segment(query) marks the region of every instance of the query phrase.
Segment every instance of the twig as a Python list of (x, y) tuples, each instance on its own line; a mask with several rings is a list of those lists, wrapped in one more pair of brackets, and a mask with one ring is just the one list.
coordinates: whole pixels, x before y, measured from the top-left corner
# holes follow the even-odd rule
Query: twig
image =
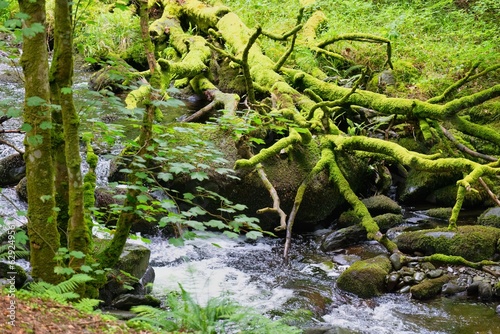
[(444, 135), (461, 151), (470, 155), (474, 157), (480, 158), (489, 161), (494, 162), (498, 160), (497, 158), (474, 151), (470, 149), (464, 145), (458, 142), (456, 138), (445, 128), (441, 125), (440, 126), (440, 127)]
[(480, 176), (478, 179), (480, 183), (487, 192), (490, 197), (495, 202), (497, 206), (500, 206), (500, 202), (496, 195), (490, 190), (488, 186)]

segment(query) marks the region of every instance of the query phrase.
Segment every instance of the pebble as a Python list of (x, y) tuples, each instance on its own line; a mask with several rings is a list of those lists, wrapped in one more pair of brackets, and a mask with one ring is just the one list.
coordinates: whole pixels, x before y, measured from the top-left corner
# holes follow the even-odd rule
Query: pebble
[(432, 270), (427, 273), (427, 276), (430, 278), (435, 278), (439, 277), (443, 275), (443, 270), (441, 269), (434, 269), (436, 270)]

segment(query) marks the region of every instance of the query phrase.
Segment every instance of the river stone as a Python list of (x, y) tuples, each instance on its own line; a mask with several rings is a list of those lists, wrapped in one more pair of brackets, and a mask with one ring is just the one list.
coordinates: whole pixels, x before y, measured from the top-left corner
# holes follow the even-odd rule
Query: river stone
[(415, 285), (410, 288), (411, 297), (418, 300), (426, 300), (430, 299), (434, 297), (440, 293), (443, 285), (449, 281), (449, 277), (446, 275), (438, 278), (432, 279), (426, 279), (420, 283)]
[(340, 275), (337, 280), (337, 286), (342, 290), (353, 293), (362, 298), (369, 298), (380, 295), (386, 290), (385, 283), (385, 279), (393, 267), (387, 256), (383, 255), (380, 255), (366, 260), (357, 261)]
[(418, 283), (424, 280), (424, 279), (426, 275), (422, 272), (418, 271), (420, 272), (416, 272), (413, 277), (414, 281)]
[(479, 225), (488, 226), (492, 226), (498, 228), (500, 228), (500, 207), (492, 207), (494, 208), (490, 208), (485, 211), (478, 217), (477, 221)]
[(449, 283), (445, 283), (442, 287), (442, 294), (447, 295), (453, 295), (461, 292), (466, 291), (467, 288), (465, 286), (461, 286), (456, 284), (452, 282), (447, 282)]
[(435, 278), (439, 277), (443, 275), (443, 270), (441, 269), (434, 269), (436, 270), (432, 270), (427, 273), (427, 277), (431, 278)]
[(400, 277), (401, 276), (397, 273), (391, 273), (391, 274), (387, 276), (387, 290), (390, 292), (394, 290), (395, 290), (398, 285)]
[(498, 304), (496, 308), (496, 312), (499, 316), (500, 314), (500, 304), (499, 305)]
[(333, 231), (325, 235), (321, 244), (321, 249), (324, 251), (330, 251), (335, 250), (356, 244), (367, 239), (366, 236), (366, 230), (362, 226), (358, 225), (355, 225)]
[(28, 198), (27, 193), (27, 178), (25, 177), (23, 177), (18, 183), (15, 188), (16, 192), (20, 199), (24, 200), (26, 203)]
[(394, 241), (402, 252), (410, 254), (418, 252), (428, 255), (439, 253), (449, 255), (461, 256), (470, 261), (476, 262), (487, 259), (491, 259), (495, 254), (498, 240), (500, 239), (500, 230), (493, 227), (481, 226), (459, 226), (456, 231), (452, 232), (445, 228), (408, 232), (404, 232), (397, 236)]
[(491, 284), (484, 282), (478, 282), (478, 297), (481, 301), (486, 302), (491, 301), (493, 294), (492, 288)]
[(127, 243), (124, 248), (121, 255), (117, 265), (116, 266), (117, 269), (122, 270), (135, 277), (139, 280), (144, 276), (149, 265), (150, 254), (151, 252), (147, 247), (140, 245)]
[(161, 301), (154, 297), (150, 295), (141, 296), (137, 295), (129, 294), (122, 294), (112, 301), (111, 306), (117, 309), (124, 310), (130, 310), (131, 307), (136, 306), (142, 305), (146, 305), (154, 307), (158, 307), (161, 305)]
[(394, 254), (391, 254), (390, 258), (389, 258), (391, 262), (394, 269), (397, 270), (401, 269), (402, 265), (401, 260), (401, 255), (397, 253), (392, 253)]
[(0, 186), (7, 186), (16, 184), (24, 177), (26, 173), (26, 169), (23, 157), (17, 153), (6, 157), (0, 160)]

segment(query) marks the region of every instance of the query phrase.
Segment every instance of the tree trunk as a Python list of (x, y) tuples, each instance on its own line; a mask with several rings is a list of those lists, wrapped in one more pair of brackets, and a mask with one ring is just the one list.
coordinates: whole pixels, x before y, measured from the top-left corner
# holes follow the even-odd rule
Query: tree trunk
[(54, 257), (60, 245), (55, 210), (54, 170), (51, 153), (51, 128), (50, 91), (48, 80), (49, 71), (45, 27), (45, 0), (19, 0), (20, 11), (28, 15), (23, 26), (24, 31), (23, 50), (21, 61), (25, 78), (25, 94), (24, 119), (26, 132), (25, 143), (26, 148), (25, 153), (28, 201), (28, 232), (30, 240), (30, 260), (32, 268), (32, 276), (36, 279), (40, 279), (52, 283), (57, 283), (61, 278), (53, 272), (56, 264)]
[[(76, 250), (88, 255), (91, 238), (90, 229), (84, 218), (83, 181), (80, 167), (81, 163), (79, 139), (79, 117), (75, 109), (72, 90), (73, 70), (73, 38), (72, 34), (73, 28), (71, 13), (71, 6), (69, 0), (56, 0), (55, 9), (54, 53), (51, 71), (51, 83), (53, 87), (52, 92), (60, 104), (63, 128), (64, 157), (65, 157), (68, 193), (66, 198), (60, 198), (68, 209), (67, 216), (68, 222), (63, 222), (59, 219), (61, 226), (67, 225), (67, 243), (70, 251)], [(77, 268), (85, 262), (85, 258), (72, 259), (70, 263), (72, 267)]]

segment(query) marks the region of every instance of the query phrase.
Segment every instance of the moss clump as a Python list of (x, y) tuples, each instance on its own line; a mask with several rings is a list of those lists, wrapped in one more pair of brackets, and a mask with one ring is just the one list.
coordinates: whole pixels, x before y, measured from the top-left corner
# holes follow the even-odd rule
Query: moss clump
[(442, 208), (433, 208), (426, 211), (426, 214), (431, 217), (440, 219), (444, 219), (448, 220), (451, 217), (452, 209), (451, 207), (444, 207)]
[(355, 262), (355, 263), (340, 275), (337, 281), (337, 286), (342, 290), (353, 293), (362, 298), (369, 298), (380, 295), (385, 291), (385, 278), (392, 268), (390, 260), (385, 255), (380, 255), (370, 259)]
[(443, 285), (449, 281), (449, 277), (446, 275), (437, 278), (431, 279), (427, 279), (418, 284), (411, 287), (410, 292), (412, 297), (419, 300), (425, 300), (430, 299), (434, 297), (440, 293)]
[(363, 203), (367, 208), (372, 216), (376, 216), (381, 214), (390, 213), (397, 214), (401, 214), (402, 210), (400, 206), (394, 201), (388, 197), (384, 195), (376, 195), (378, 196), (373, 196), (362, 200)]
[(477, 262), (483, 260), (492, 258), (496, 251), (498, 239), (500, 238), (500, 229), (483, 226), (461, 226), (455, 231), (450, 231), (444, 228), (403, 233), (396, 238), (395, 241), (401, 251), (408, 253), (419, 252), (428, 255), (438, 253), (455, 256), (460, 256), (470, 261)]

